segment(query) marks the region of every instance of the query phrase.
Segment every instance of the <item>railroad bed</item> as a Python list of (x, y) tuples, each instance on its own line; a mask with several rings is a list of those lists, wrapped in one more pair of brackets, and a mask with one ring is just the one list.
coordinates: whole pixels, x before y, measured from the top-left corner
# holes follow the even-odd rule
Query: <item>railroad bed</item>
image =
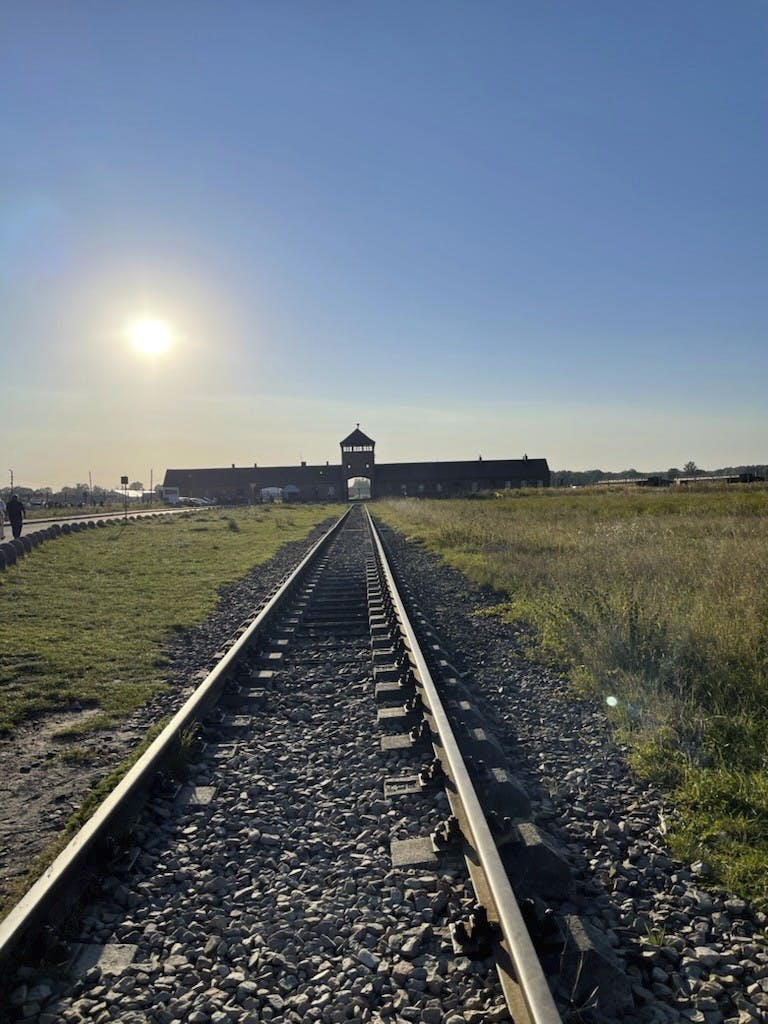
[[(654, 824), (662, 805), (629, 779), (618, 754), (608, 750), (599, 717), (590, 705), (557, 704), (558, 681), (532, 668), (511, 668), (508, 638), (500, 644), (489, 619), (468, 626), (460, 611), (467, 584), (448, 573), (431, 595), (426, 557), (394, 540), (401, 571), (413, 582), (397, 581), (415, 626), (409, 626), (360, 507), (268, 617), (276, 598), (223, 647), (224, 660), (201, 684), (220, 702), (202, 718), (189, 776), (181, 787), (162, 772), (137, 822), (113, 833), (113, 858), (99, 863), (98, 884), (63, 929), (47, 931), (48, 965), (32, 967), (5, 956), (8, 1021), (228, 1024), (263, 1021), (423, 1021), (441, 1024), (505, 1020), (538, 1022), (673, 1021), (709, 1024), (760, 1021), (768, 959), (758, 940), (760, 918), (739, 901), (708, 897), (683, 867), (668, 860)], [(459, 671), (412, 595), (449, 631), (456, 629), (473, 673)], [(466, 770), (484, 802), (478, 823), (464, 794)], [(512, 878), (536, 953), (507, 884)], [(437, 731), (449, 719), (456, 749)]]
[[(459, 845), (436, 854), (428, 836), (445, 821), (449, 802), (442, 786), (418, 784), (418, 773), (435, 758), (423, 735), (413, 741), (390, 730), (399, 710), (390, 698), (407, 661), (383, 622), (387, 605), (364, 512), (357, 507), (278, 616), (230, 672), (222, 701), (201, 724), (202, 749), (183, 788), (160, 781), (136, 824), (118, 839), (122, 848), (99, 881), (99, 893), (79, 911), (66, 942), (53, 945), (49, 968), (20, 968), (10, 1000), (14, 1019), (47, 1024), (57, 1021), (105, 1021), (207, 1024), (278, 1020), (358, 1021), (393, 1019), (433, 1022), (508, 1020), (508, 1010), (490, 947), (464, 956), (452, 936), (451, 924), (470, 922), (476, 901)], [(410, 728), (414, 711), (402, 720)]]

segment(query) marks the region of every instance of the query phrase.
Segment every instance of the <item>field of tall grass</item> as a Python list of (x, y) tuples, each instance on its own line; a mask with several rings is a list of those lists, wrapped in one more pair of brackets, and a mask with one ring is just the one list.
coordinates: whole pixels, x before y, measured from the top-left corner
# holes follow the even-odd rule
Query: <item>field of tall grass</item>
[(672, 841), (678, 855), (687, 860), (701, 859), (710, 864), (717, 882), (768, 904), (768, 491), (750, 486), (682, 491), (602, 490), (519, 492), (473, 501), (378, 501), (376, 509), (383, 519), (463, 571), (474, 584), (491, 586), (499, 593), (498, 613), (520, 625), (531, 655), (563, 668), (574, 687), (604, 700), (621, 740), (630, 743), (634, 768), (670, 792), (676, 812)]

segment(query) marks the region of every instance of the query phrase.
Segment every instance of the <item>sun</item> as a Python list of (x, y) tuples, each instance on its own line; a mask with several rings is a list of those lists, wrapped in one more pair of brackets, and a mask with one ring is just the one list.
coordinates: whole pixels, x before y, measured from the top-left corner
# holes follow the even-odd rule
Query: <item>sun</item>
[(171, 341), (171, 332), (168, 326), (159, 320), (146, 318), (138, 321), (130, 327), (129, 332), (132, 343), (140, 351), (147, 354), (160, 354), (167, 350)]

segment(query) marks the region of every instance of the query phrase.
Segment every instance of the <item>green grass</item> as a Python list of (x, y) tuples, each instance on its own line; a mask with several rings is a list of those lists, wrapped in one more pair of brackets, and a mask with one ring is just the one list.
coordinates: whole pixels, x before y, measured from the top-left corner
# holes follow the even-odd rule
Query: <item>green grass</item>
[(768, 904), (768, 491), (762, 487), (723, 487), (682, 491), (604, 490), (520, 492), (477, 501), (409, 501), (376, 503), (383, 518), (463, 571), (475, 584), (488, 585), (500, 593), (496, 612), (520, 626), (520, 638), (529, 645), (531, 655), (564, 668), (577, 689), (612, 701), (608, 708), (621, 739), (630, 743), (635, 770), (670, 790), (680, 816), (671, 841), (683, 858), (708, 860), (722, 884)]
[(114, 725), (165, 687), (167, 665), (162, 645), (172, 634), (202, 622), (216, 607), (220, 587), (240, 578), (273, 555), (283, 543), (305, 537), (314, 525), (344, 511), (340, 506), (275, 506), (222, 511), (213, 509), (177, 516), (132, 522), (62, 537), (45, 543), (0, 575), (0, 731), (8, 732), (29, 716), (79, 705), (100, 710), (83, 728), (102, 728)]
[(97, 753), (89, 748), (82, 746), (70, 746), (59, 752), (58, 759), (66, 764), (85, 767), (93, 763), (97, 758)]

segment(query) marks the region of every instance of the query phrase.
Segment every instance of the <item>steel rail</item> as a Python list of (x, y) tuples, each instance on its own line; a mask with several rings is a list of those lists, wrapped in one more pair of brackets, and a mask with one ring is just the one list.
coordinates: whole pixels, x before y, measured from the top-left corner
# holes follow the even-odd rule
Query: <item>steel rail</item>
[(198, 721), (218, 702), (229, 674), (293, 589), (338, 531), (350, 512), (351, 506), (322, 536), (259, 612), (253, 621), (179, 710), (168, 724), (51, 864), (0, 924), (0, 971), (5, 972), (12, 958), (36, 929), (49, 922), (56, 911), (59, 899), (70, 899), (77, 886), (77, 879), (89, 856), (110, 834), (115, 827), (124, 823), (151, 782), (177, 747), (182, 734), (189, 726)]
[(519, 907), (449, 721), (399, 592), (377, 528), (366, 505), (366, 511), (382, 569), (404, 641), (409, 650), (412, 667), (420, 685), (438, 736), (447, 769), (462, 805), (470, 833), (469, 839), (478, 858), (495, 907), (505, 943), (530, 1021), (534, 1024), (561, 1024), (561, 1019), (520, 911)]

